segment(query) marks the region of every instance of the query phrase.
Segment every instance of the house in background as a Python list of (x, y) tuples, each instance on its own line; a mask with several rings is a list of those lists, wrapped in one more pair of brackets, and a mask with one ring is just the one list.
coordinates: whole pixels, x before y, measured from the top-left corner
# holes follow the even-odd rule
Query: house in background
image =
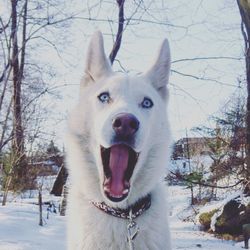
[(172, 158), (175, 160), (183, 158), (187, 158), (185, 159), (191, 158), (194, 156), (201, 155), (205, 155), (210, 151), (209, 144), (210, 143), (214, 142), (216, 139), (217, 138), (197, 137), (186, 137), (188, 138), (184, 138), (180, 139), (174, 144)]

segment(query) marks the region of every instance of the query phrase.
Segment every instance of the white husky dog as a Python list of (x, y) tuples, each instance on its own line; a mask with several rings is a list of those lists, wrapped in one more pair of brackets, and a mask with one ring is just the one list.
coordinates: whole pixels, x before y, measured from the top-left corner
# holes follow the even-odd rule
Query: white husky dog
[(144, 250), (170, 250), (171, 248), (165, 187), (163, 180), (168, 162), (170, 137), (166, 108), (168, 100), (168, 93), (167, 86), (170, 68), (170, 51), (167, 39), (163, 41), (157, 59), (151, 68), (145, 73), (133, 77), (123, 73), (113, 72), (110, 63), (105, 55), (102, 35), (99, 31), (93, 35), (88, 49), (85, 73), (81, 86), (79, 103), (71, 115), (69, 122), (69, 132), (67, 144), (67, 160), (70, 176), (70, 185), (68, 208), (68, 250), (123, 250), (127, 249)]

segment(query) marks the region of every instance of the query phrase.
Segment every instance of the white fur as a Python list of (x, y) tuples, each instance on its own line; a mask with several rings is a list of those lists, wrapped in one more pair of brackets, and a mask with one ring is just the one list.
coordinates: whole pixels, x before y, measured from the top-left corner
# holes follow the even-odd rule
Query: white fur
[[(91, 40), (87, 56), (85, 75), (81, 84), (80, 100), (69, 120), (69, 130), (67, 144), (67, 159), (71, 183), (67, 213), (68, 219), (68, 250), (104, 250), (108, 249), (119, 250), (128, 249), (127, 236), (127, 221), (104, 213), (93, 206), (89, 201), (104, 201), (109, 205), (113, 207), (125, 208), (151, 192), (152, 202), (151, 208), (137, 218), (136, 222), (141, 229), (135, 240), (135, 250), (171, 250), (169, 227), (167, 215), (168, 211), (165, 192), (166, 188), (163, 179), (168, 161), (170, 137), (166, 108), (168, 98), (167, 85), (170, 67), (170, 52), (167, 40), (162, 43), (159, 55), (151, 69), (144, 74), (136, 76), (114, 73), (105, 55), (103, 45), (103, 39), (100, 32), (96, 32)], [(132, 113), (140, 122), (140, 127), (136, 135), (135, 148), (140, 154), (139, 158), (130, 181), (131, 186), (129, 196), (121, 202), (112, 202), (104, 195), (102, 185), (104, 176), (100, 153), (100, 146), (111, 147), (111, 138), (114, 133), (112, 126), (112, 120), (114, 116), (122, 112)], [(105, 91), (109, 91), (112, 98), (112, 104), (102, 104), (96, 96)], [(153, 99), (154, 105), (151, 109), (143, 109), (140, 104), (145, 96)]]

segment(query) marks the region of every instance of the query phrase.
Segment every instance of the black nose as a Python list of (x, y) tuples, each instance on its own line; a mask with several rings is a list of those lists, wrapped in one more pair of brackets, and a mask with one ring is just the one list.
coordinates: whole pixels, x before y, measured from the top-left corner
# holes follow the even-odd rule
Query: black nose
[(123, 113), (116, 116), (113, 121), (112, 126), (116, 134), (122, 136), (131, 136), (135, 134), (139, 128), (139, 122), (135, 116), (131, 114), (127, 113)]

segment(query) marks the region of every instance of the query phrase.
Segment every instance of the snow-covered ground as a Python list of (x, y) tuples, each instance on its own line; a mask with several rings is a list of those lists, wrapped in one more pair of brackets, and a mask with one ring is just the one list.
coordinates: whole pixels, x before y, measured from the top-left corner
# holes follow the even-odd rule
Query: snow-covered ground
[(199, 249), (208, 250), (233, 250), (242, 249), (243, 242), (237, 243), (230, 241), (221, 240), (216, 238), (212, 235), (201, 231), (199, 231), (199, 226), (195, 220), (193, 221), (185, 222), (182, 220), (190, 216), (191, 218), (192, 210), (188, 204), (188, 197), (190, 197), (190, 190), (182, 186), (171, 186), (169, 188), (170, 208), (171, 206), (170, 218), (172, 237), (173, 246), (173, 250), (181, 249), (182, 250), (195, 250)]
[[(66, 249), (65, 244), (65, 218), (54, 214), (50, 214), (49, 220), (44, 219), (45, 225), (42, 227), (38, 225), (39, 218), (38, 215), (38, 206), (33, 204), (17, 203), (11, 203), (6, 206), (0, 208), (0, 249), (3, 250), (54, 250), (58, 249), (62, 250)], [(46, 217), (46, 209), (44, 212), (44, 217)]]
[[(0, 207), (0, 250), (7, 250), (66, 250), (65, 227), (66, 218), (53, 213), (49, 213), (49, 219), (47, 219), (47, 206), (44, 206), (44, 221), (45, 225), (42, 227), (38, 225), (39, 218), (38, 211), (38, 206), (34, 204), (36, 200), (32, 199), (16, 199), (4, 207)], [(209, 250), (233, 250), (242, 249), (243, 243), (238, 243), (227, 241), (217, 239), (211, 235), (198, 230), (198, 225), (195, 225), (194, 222), (183, 222), (183, 219), (187, 217), (191, 212), (190, 208), (188, 208), (188, 203), (189, 191), (183, 187), (179, 186), (171, 186), (169, 189), (169, 194), (171, 210), (171, 215), (170, 219), (173, 242), (173, 250), (181, 249), (194, 250), (200, 249)], [(56, 199), (52, 197), (45, 196), (43, 200)]]

